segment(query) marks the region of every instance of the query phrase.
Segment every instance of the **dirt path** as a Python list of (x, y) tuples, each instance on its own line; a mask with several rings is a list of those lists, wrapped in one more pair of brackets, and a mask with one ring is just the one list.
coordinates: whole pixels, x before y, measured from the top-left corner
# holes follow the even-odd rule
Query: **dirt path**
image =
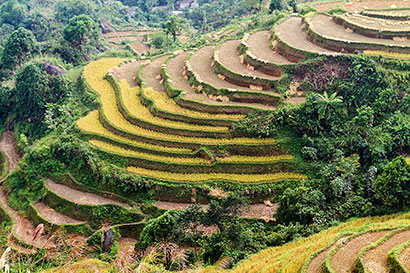
[(321, 14), (316, 14), (311, 20), (311, 29), (317, 33), (321, 36), (325, 37), (329, 37), (331, 39), (343, 40), (347, 43), (351, 42), (366, 43), (372, 43), (381, 45), (408, 46), (410, 47), (410, 40), (401, 41), (403, 40), (382, 39), (367, 37), (354, 32), (346, 31), (344, 27), (335, 23), (330, 16), (325, 15)]
[(232, 106), (232, 105), (253, 107), (263, 109), (272, 110), (276, 108), (264, 105), (255, 103), (237, 103), (229, 101), (227, 102), (220, 102), (213, 100), (202, 94), (195, 93), (190, 84), (187, 78), (184, 78), (183, 72), (185, 68), (185, 62), (188, 56), (192, 52), (184, 52), (169, 60), (167, 64), (167, 72), (171, 79), (173, 88), (179, 89), (185, 91), (185, 98), (191, 100), (213, 105), (223, 107), (227, 105)]
[(271, 49), (270, 44), (270, 35), (271, 37), (270, 31), (261, 31), (251, 34), (247, 42), (250, 52), (259, 59), (276, 64), (280, 65), (289, 64), (293, 64), (295, 63), (290, 61), (283, 56), (276, 52)]
[(410, 230), (406, 230), (395, 234), (376, 247), (366, 252), (364, 259), (364, 263), (371, 272), (384, 273), (390, 272), (387, 265), (387, 261), (388, 253), (395, 247), (410, 240)]
[(151, 87), (152, 88), (157, 91), (161, 92), (165, 92), (164, 86), (161, 83), (160, 74), (162, 65), (167, 58), (169, 56), (163, 56), (152, 60), (150, 64), (145, 65), (141, 72), (142, 79), (143, 79), (147, 88)]
[(131, 87), (133, 87), (137, 86), (136, 78), (139, 66), (141, 65), (141, 61), (132, 60), (134, 61), (128, 62), (130, 63), (122, 64), (120, 67), (116, 66), (109, 70), (110, 73), (119, 81), (123, 79), (125, 79)]
[(403, 250), (399, 255), (399, 260), (403, 263), (405, 270), (406, 268), (409, 272), (410, 270), (410, 246), (409, 246)]
[(49, 207), (43, 203), (40, 202), (38, 203), (33, 204), (33, 206), (37, 211), (41, 217), (50, 223), (58, 225), (77, 225), (86, 223), (87, 222), (77, 220), (62, 214), (55, 210)]
[(346, 237), (342, 237), (329, 247), (321, 252), (314, 258), (311, 260), (306, 270), (306, 273), (320, 273), (322, 269), (322, 265), (326, 258), (329, 252), (337, 245), (347, 238), (347, 235)]
[(343, 273), (350, 272), (353, 268), (356, 259), (358, 255), (362, 248), (375, 242), (390, 232), (388, 229), (384, 231), (379, 231), (367, 233), (358, 236), (351, 239), (347, 242), (340, 248), (336, 252), (331, 258), (330, 263), (332, 269), (337, 273)]
[(112, 204), (121, 206), (127, 209), (131, 209), (132, 208), (129, 204), (109, 199), (92, 193), (82, 192), (61, 184), (59, 184), (49, 179), (46, 179), (46, 183), (50, 190), (56, 194), (60, 196), (78, 204), (88, 205), (92, 205), (96, 206), (101, 205)]
[(20, 159), (20, 158), (17, 153), (15, 146), (15, 142), (13, 133), (11, 131), (7, 131), (3, 133), (3, 134), (0, 141), (0, 151), (2, 151), (6, 156), (9, 163), (9, 174), (14, 171), (17, 166)]
[[(252, 204), (240, 214), (241, 217), (248, 218), (258, 218), (268, 220), (272, 220), (279, 206), (278, 202), (269, 206), (262, 204)], [(154, 205), (162, 209), (167, 210), (186, 210), (193, 203), (178, 203), (159, 201), (155, 201)], [(206, 204), (201, 205), (203, 210), (207, 210), (210, 206)]]
[(205, 82), (209, 83), (217, 88), (221, 88), (238, 90), (245, 91), (259, 91), (263, 93), (262, 91), (236, 85), (229, 82), (221, 79), (215, 72), (212, 66), (212, 58), (215, 46), (205, 46), (197, 51), (193, 54), (190, 60), (190, 64), (194, 72), (198, 73), (199, 78), (200, 78)]
[(252, 70), (248, 69), (246, 65), (242, 63), (240, 59), (240, 55), (238, 52), (238, 48), (240, 44), (241, 40), (230, 40), (221, 44), (219, 48), (220, 53), (219, 58), (220, 62), (228, 69), (233, 72), (244, 75), (252, 76), (267, 79), (276, 80), (280, 78), (271, 75), (268, 75), (264, 73), (257, 70)]
[(276, 34), (282, 41), (290, 46), (301, 50), (323, 54), (333, 54), (331, 55), (337, 54), (336, 52), (320, 47), (308, 40), (305, 34), (302, 30), (302, 18), (298, 17), (291, 17), (278, 25), (275, 30)]

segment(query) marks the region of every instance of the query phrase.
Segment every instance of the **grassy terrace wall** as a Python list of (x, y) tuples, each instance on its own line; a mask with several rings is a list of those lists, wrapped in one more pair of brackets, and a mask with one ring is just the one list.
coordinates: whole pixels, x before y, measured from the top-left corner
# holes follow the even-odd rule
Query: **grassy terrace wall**
[(221, 44), (216, 46), (213, 57), (212, 56), (214, 67), (215, 72), (220, 74), (226, 77), (225, 80), (239, 86), (244, 86), (248, 87), (251, 85), (257, 86), (261, 86), (265, 90), (273, 89), (277, 90), (278, 84), (280, 84), (280, 79), (272, 79), (264, 78), (256, 76), (244, 75), (230, 70), (221, 63), (220, 58), (220, 48)]
[(222, 88), (218, 88), (208, 83), (203, 81), (199, 77), (196, 72), (194, 72), (190, 64), (190, 59), (193, 53), (186, 60), (186, 72), (191, 81), (196, 87), (199, 90), (208, 94), (226, 96), (232, 101), (250, 103), (259, 103), (274, 106), (278, 105), (281, 101), (281, 97), (276, 94), (271, 94), (267, 92), (249, 91), (245, 91), (237, 90)]
[(348, 20), (350, 19), (342, 15), (337, 15), (332, 17), (333, 21), (338, 24), (343, 26), (344, 28), (348, 28), (359, 34), (370, 37), (387, 39), (391, 39), (395, 37), (410, 37), (410, 28), (407, 30), (401, 31), (383, 30), (381, 31), (377, 28), (372, 28), (367, 26), (363, 26), (356, 22), (352, 22)]
[(121, 93), (121, 88), (116, 80), (112, 75), (108, 73), (105, 78), (112, 86), (115, 92), (116, 100), (118, 109), (128, 122), (132, 124), (148, 130), (156, 131), (164, 133), (179, 135), (183, 136), (204, 137), (209, 137), (224, 138), (228, 136), (229, 134), (225, 132), (216, 132), (195, 130), (183, 129), (179, 129), (167, 127), (157, 124), (151, 123), (146, 120), (142, 120), (136, 117), (128, 111), (128, 110), (124, 105), (123, 99)]
[(252, 66), (256, 69), (270, 75), (279, 76), (282, 74), (284, 68), (290, 67), (293, 65), (283, 64), (283, 65), (270, 62), (258, 58), (258, 57), (254, 56), (247, 42), (250, 36), (250, 34), (249, 33), (245, 33), (243, 38), (239, 46), (239, 50), (240, 52), (244, 57), (244, 61), (248, 64)]
[(175, 98), (177, 104), (184, 108), (202, 112), (218, 114), (246, 114), (253, 110), (259, 110), (253, 107), (247, 106), (220, 104), (221, 105), (213, 104), (209, 104), (197, 101), (191, 100), (185, 98), (185, 91), (176, 89), (172, 87), (172, 81), (167, 71), (166, 65), (171, 57), (170, 57), (164, 62), (164, 66), (162, 68), (161, 75), (164, 80), (163, 84), (169, 96)]
[(291, 46), (286, 43), (277, 35), (275, 30), (278, 25), (289, 18), (290, 17), (285, 17), (277, 22), (272, 28), (271, 33), (272, 31), (272, 39), (276, 40), (277, 42), (276, 48), (277, 50), (281, 55), (294, 62), (298, 62), (305, 59), (314, 58), (319, 56), (320, 54), (314, 52), (310, 52), (299, 49)]
[(390, 271), (390, 272), (399, 273), (409, 273), (408, 269), (406, 269), (405, 265), (400, 261), (399, 256), (402, 252), (403, 251), (410, 246), (410, 241), (407, 242), (396, 247), (388, 253), (387, 264)]
[(336, 38), (328, 37), (324, 37), (312, 30), (311, 26), (311, 22), (307, 19), (303, 17), (303, 22), (306, 26), (304, 30), (309, 40), (318, 45), (327, 49), (339, 52), (355, 53), (366, 50), (383, 51), (387, 51), (399, 53), (408, 53), (410, 50), (410, 46), (405, 46), (382, 44), (378, 44), (366, 42), (358, 42), (354, 41), (340, 40)]

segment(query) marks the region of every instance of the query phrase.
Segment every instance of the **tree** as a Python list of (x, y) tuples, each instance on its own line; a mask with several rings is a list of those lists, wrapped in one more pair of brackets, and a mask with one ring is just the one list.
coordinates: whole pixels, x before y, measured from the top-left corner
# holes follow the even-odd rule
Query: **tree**
[(97, 43), (100, 35), (100, 30), (96, 22), (87, 15), (79, 15), (81, 16), (76, 16), (70, 19), (69, 24), (65, 28), (63, 32), (63, 36), (66, 41), (70, 43), (74, 47), (82, 51), (90, 44)]
[(55, 17), (56, 19), (65, 24), (67, 24), (72, 17), (83, 15), (89, 15), (93, 14), (95, 9), (95, 5), (93, 1), (77, 0), (67, 0), (63, 1), (59, 1), (57, 5), (57, 9)]
[(280, 207), (278, 208), (277, 215), (279, 221), (286, 223), (295, 222), (299, 222), (303, 224), (308, 224), (312, 223), (314, 218), (321, 210), (325, 200), (325, 196), (319, 190), (307, 188), (301, 186), (295, 189), (287, 188), (283, 194), (280, 201)]
[(37, 42), (32, 32), (26, 29), (21, 27), (12, 33), (7, 42), (4, 48), (1, 60), (1, 67), (4, 69), (13, 68), (17, 65), (21, 65), (24, 61), (30, 58), (33, 54), (37, 52), (38, 47), (37, 46)]
[(26, 19), (28, 13), (25, 5), (18, 3), (17, 0), (8, 0), (3, 6), (1, 10), (0, 25), (7, 23), (16, 27), (22, 26)]
[(46, 105), (50, 103), (58, 103), (65, 95), (69, 87), (63, 77), (57, 75), (53, 76), (48, 74), (44, 71), (44, 65), (41, 63), (30, 63), (16, 74), (16, 84), (13, 96), (16, 102), (14, 109), (16, 109), (17, 114), (21, 120), (28, 118), (31, 120), (41, 120), (44, 116)]
[(298, 12), (298, 6), (297, 8), (298, 0), (290, 0), (288, 4), (291, 8), (292, 8), (293, 12)]
[(281, 10), (285, 7), (284, 6), (283, 0), (271, 0), (270, 7), (269, 6), (270, 12), (273, 12), (275, 10)]
[(166, 34), (171, 35), (172, 35), (174, 43), (176, 40), (177, 34), (181, 31), (182, 31), (184, 24), (186, 24), (186, 21), (182, 18), (180, 16), (174, 15), (175, 16), (171, 16), (169, 20), (164, 24), (164, 27)]
[(319, 120), (325, 119), (327, 122), (330, 118), (332, 113), (342, 102), (342, 98), (341, 96), (337, 96), (336, 92), (330, 95), (330, 97), (325, 91), (323, 95), (319, 94), (320, 102), (318, 111), (319, 117), (318, 115)]
[(409, 204), (410, 190), (410, 165), (406, 161), (403, 156), (399, 156), (385, 166), (382, 174), (375, 181), (374, 185), (376, 192), (386, 204), (392, 207), (399, 208), (404, 205)]

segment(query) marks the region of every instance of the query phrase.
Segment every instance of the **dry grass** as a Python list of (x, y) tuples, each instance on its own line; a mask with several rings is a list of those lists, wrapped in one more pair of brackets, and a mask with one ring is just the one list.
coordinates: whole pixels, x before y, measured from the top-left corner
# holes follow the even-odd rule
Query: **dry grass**
[(136, 174), (155, 178), (159, 179), (176, 181), (187, 182), (201, 182), (217, 180), (220, 181), (228, 181), (244, 183), (253, 183), (268, 182), (277, 180), (290, 179), (308, 179), (305, 175), (294, 173), (284, 173), (262, 174), (239, 174), (217, 173), (207, 173), (209, 174), (201, 173), (172, 173), (161, 171), (155, 171), (141, 168), (133, 167), (129, 167), (128, 170), (129, 171)]

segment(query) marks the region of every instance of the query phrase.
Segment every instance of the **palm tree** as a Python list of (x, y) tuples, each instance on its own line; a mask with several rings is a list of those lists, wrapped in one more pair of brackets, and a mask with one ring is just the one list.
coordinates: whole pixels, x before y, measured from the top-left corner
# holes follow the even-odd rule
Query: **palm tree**
[(343, 101), (341, 96), (337, 96), (336, 92), (332, 94), (329, 96), (327, 92), (323, 92), (325, 93), (323, 95), (319, 94), (320, 102), (318, 110), (318, 115), (319, 113), (318, 119), (321, 120), (325, 118), (326, 122), (330, 119), (331, 115)]

